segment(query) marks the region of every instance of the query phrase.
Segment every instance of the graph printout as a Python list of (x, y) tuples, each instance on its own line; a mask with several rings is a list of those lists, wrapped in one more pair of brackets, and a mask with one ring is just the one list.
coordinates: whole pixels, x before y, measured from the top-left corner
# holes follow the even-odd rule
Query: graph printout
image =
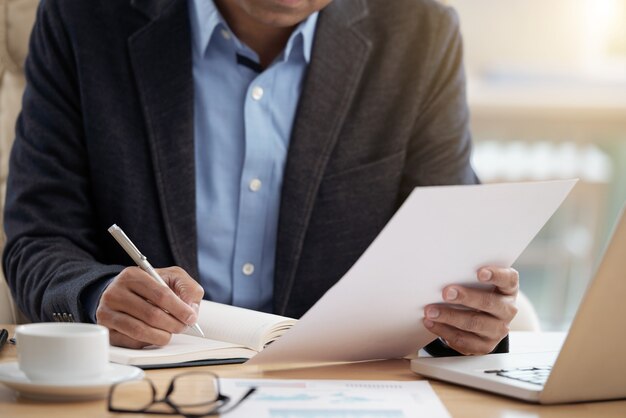
[(257, 418), (413, 418), (421, 417), (440, 418), (451, 417), (427, 381), (389, 381), (289, 380), (249, 379), (222, 379), (221, 384), (222, 391), (233, 399), (237, 399), (251, 386), (257, 387), (257, 392), (227, 415), (231, 418), (247, 418), (253, 416)]

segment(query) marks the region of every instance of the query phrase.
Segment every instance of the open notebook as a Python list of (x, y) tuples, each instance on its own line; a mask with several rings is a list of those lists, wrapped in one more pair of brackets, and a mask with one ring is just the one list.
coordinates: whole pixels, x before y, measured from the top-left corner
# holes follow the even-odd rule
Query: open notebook
[(288, 330), (297, 321), (290, 318), (217, 303), (203, 300), (200, 305), (198, 324), (207, 338), (183, 334), (173, 335), (169, 344), (162, 347), (152, 346), (137, 350), (110, 346), (110, 362), (135, 365), (144, 368), (154, 368), (179, 367), (191, 365), (228, 363), (242, 362), (252, 357)]

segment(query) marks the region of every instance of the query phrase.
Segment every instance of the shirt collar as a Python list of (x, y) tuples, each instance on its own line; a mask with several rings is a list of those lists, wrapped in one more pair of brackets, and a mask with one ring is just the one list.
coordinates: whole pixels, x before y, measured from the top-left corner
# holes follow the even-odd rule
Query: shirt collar
[(207, 48), (211, 37), (214, 31), (223, 20), (213, 1), (199, 0), (193, 0), (189, 2), (192, 32), (194, 45), (197, 51), (202, 55), (203, 55)]
[(296, 42), (297, 37), (301, 35), (303, 40), (302, 45), (303, 50), (302, 51), (306, 62), (309, 63), (310, 61), (314, 39), (319, 12), (315, 12), (299, 24), (291, 35), (286, 45), (284, 52), (284, 60), (288, 59)]
[[(216, 28), (222, 24), (226, 29), (229, 27), (221, 15), (213, 0), (191, 0), (190, 5), (191, 23), (194, 45), (198, 53), (199, 51), (202, 56), (208, 47), (212, 35)], [(305, 60), (309, 64), (311, 56), (316, 27), (319, 12), (315, 12), (297, 26), (291, 35), (286, 45), (282, 59), (286, 61), (291, 54), (294, 47), (299, 44), (296, 40), (301, 34), (302, 38), (302, 52)]]

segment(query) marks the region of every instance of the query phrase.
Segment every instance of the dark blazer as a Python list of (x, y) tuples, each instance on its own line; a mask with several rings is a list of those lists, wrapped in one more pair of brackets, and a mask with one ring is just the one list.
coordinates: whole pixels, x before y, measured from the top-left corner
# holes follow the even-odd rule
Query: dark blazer
[[(155, 266), (178, 265), (198, 277), (195, 207), (192, 58), (187, 2), (183, 0), (44, 0), (39, 9), (26, 68), (28, 82), (10, 165), (5, 224), (8, 240), (2, 262), (17, 304), (34, 321), (50, 320), (53, 312), (72, 314), (77, 320), (88, 320), (80, 300), (84, 290), (133, 263), (106, 231), (115, 222), (129, 234)], [(470, 183), (478, 181), (470, 165), (470, 140), (458, 21), (452, 10), (432, 0), (335, 0), (320, 14), (313, 52), (298, 108), (289, 149), (281, 200), (274, 288), (274, 309), (277, 314), (299, 317), (343, 275), (367, 247), (415, 186)]]

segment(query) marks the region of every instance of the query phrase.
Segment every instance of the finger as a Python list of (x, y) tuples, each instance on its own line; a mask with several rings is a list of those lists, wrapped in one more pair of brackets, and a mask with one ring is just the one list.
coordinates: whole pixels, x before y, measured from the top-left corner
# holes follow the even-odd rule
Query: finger
[(495, 339), (499, 340), (505, 337), (509, 331), (507, 322), (490, 315), (473, 310), (459, 309), (442, 305), (430, 305), (425, 308), (426, 318), (434, 322), (446, 324), (461, 330), (473, 333), (488, 339)]
[(452, 285), (444, 288), (443, 293), (444, 300), (451, 304), (464, 306), (472, 309), (490, 314), (501, 320), (511, 321), (517, 312), (515, 304), (515, 297), (501, 294), (493, 289), (489, 289)]
[(484, 339), (475, 334), (469, 332), (463, 331), (446, 324), (438, 323), (425, 319), (424, 324), (427, 329), (445, 340), (448, 346), (460, 353), (466, 355), (478, 355), (490, 353), (496, 347), (497, 343), (491, 340)]
[(125, 313), (115, 311), (101, 304), (98, 308), (96, 313), (97, 323), (107, 327), (111, 330), (114, 330), (136, 341), (150, 345), (164, 346), (168, 344), (171, 338), (171, 334), (161, 329), (154, 328), (143, 322)]
[(103, 295), (104, 302), (108, 308), (116, 311), (125, 313), (153, 327), (175, 334), (183, 332), (187, 327), (187, 325), (179, 321), (168, 313), (157, 307), (151, 303), (132, 292), (123, 292), (107, 293), (107, 296)]
[(187, 325), (193, 325), (197, 319), (197, 314), (190, 306), (183, 301), (167, 286), (163, 286), (143, 271), (139, 269), (134, 275), (125, 277), (125, 285), (132, 291), (142, 298), (148, 300), (157, 307), (167, 311), (171, 315), (179, 321)]
[(140, 349), (150, 345), (151, 344), (141, 342), (133, 339), (123, 334), (122, 334), (115, 330), (109, 329), (109, 340), (111, 345), (121, 347), (135, 349)]
[(480, 269), (477, 274), (478, 279), (480, 282), (492, 284), (497, 287), (498, 291), (504, 294), (511, 295), (516, 295), (519, 289), (519, 274), (514, 268), (485, 267)]
[(199, 304), (204, 295), (204, 290), (200, 284), (190, 276), (186, 271), (179, 267), (170, 267), (157, 270), (161, 276), (172, 290), (186, 303), (191, 306)]

